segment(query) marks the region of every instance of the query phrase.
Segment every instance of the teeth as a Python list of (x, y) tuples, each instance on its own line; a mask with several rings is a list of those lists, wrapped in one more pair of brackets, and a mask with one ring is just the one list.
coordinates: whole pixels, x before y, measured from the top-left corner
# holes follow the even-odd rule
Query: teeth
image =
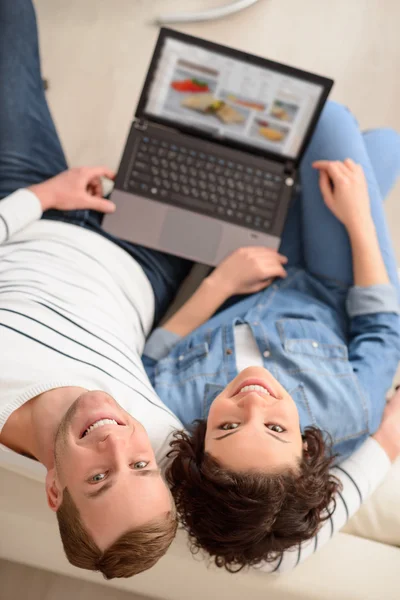
[(102, 419), (94, 423), (84, 432), (83, 437), (95, 429), (103, 426), (112, 424), (114, 425), (118, 425), (117, 421), (113, 419)]
[(246, 385), (248, 386), (244, 386), (240, 391), (240, 393), (245, 392), (252, 391), (256, 391), (263, 394), (270, 395), (270, 393), (263, 387), (259, 385)]

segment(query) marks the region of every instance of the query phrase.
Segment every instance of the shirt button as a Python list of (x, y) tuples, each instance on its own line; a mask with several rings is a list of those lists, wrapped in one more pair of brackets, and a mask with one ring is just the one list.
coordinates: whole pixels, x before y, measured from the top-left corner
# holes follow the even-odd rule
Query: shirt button
[(320, 345), (318, 343), (314, 341), (313, 343), (312, 341), (312, 345), (315, 349), (316, 348)]
[(256, 321), (254, 322), (253, 323), (254, 326), (258, 326), (259, 324), (260, 323)]
[(180, 355), (178, 358), (179, 361), (183, 361), (184, 359), (184, 355)]
[(227, 350), (226, 348), (226, 353), (227, 355), (231, 355), (232, 354), (232, 350), (228, 348)]
[(270, 355), (270, 351), (267, 350), (263, 352), (263, 356), (266, 358), (268, 358)]

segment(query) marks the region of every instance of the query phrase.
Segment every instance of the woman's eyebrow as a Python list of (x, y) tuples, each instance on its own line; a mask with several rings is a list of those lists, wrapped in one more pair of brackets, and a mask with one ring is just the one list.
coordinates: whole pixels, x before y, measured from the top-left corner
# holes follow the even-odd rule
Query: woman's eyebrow
[(215, 440), (221, 440), (227, 437), (236, 433), (237, 433), (238, 429), (235, 429), (235, 430), (221, 436), (216, 438), (213, 439)]
[[(272, 433), (268, 431), (266, 431), (266, 433), (275, 439), (281, 442), (282, 443), (291, 443), (290, 441), (282, 439), (281, 437), (277, 436)], [(239, 430), (240, 429), (235, 429), (235, 430), (223, 435), (219, 437), (214, 438), (214, 440), (221, 440), (225, 438), (238, 432)]]

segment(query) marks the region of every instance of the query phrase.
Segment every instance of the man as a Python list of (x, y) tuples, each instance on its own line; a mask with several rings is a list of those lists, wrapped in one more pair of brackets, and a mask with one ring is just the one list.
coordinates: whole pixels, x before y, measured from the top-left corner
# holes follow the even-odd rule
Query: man
[(160, 472), (160, 460), (165, 456), (170, 433), (181, 424), (161, 402), (150, 385), (140, 360), (146, 336), (162, 315), (191, 266), (188, 262), (108, 237), (100, 229), (101, 214), (116, 209), (111, 202), (102, 199), (100, 176), (114, 177), (105, 167), (68, 170), (43, 92), (34, 9), (30, 0), (2, 0), (0, 7), (0, 347), (0, 450), (12, 450), (40, 461), (47, 469), (46, 492), (50, 508), (56, 512), (64, 548), (69, 561), (79, 567), (102, 571), (106, 578), (131, 576), (152, 566), (166, 551), (175, 535), (176, 521), (173, 500)]

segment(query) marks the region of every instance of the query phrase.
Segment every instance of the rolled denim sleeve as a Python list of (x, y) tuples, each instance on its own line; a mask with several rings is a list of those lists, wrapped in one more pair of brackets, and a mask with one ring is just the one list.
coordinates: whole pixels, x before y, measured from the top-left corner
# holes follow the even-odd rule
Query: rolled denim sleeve
[(354, 286), (350, 288), (347, 298), (346, 306), (348, 314), (351, 318), (356, 316), (377, 313), (399, 313), (399, 302), (396, 288), (391, 284), (381, 284), (367, 287)]
[(391, 385), (400, 360), (400, 317), (397, 311), (383, 312), (372, 314), (360, 314), (352, 318), (350, 322), (348, 347), (349, 357), (353, 370), (357, 377), (361, 393), (364, 397), (370, 418), (369, 423), (370, 433), (374, 433), (380, 424), (386, 400), (386, 394)]
[(144, 348), (143, 355), (144, 355), (156, 361), (161, 359), (168, 355), (173, 346), (182, 339), (181, 336), (162, 328), (156, 328), (150, 336), (147, 341)]

